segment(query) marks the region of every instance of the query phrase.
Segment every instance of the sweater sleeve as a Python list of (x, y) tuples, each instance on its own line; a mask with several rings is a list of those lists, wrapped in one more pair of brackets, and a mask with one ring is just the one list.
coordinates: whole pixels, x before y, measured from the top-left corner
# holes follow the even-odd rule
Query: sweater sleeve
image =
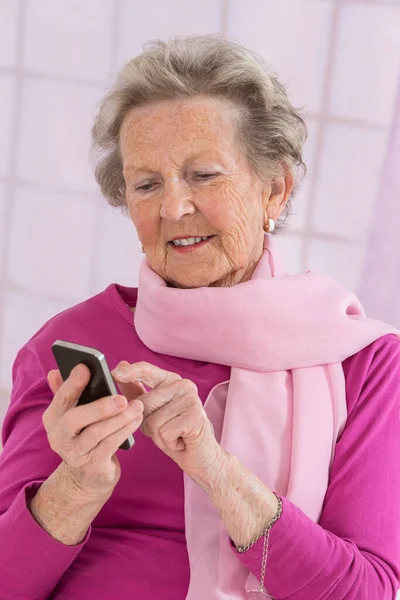
[[(337, 443), (328, 485), (319, 522), (315, 523), (305, 513), (283, 496), (282, 516), (271, 528), (270, 533), (264, 587), (277, 600), (395, 600), (400, 580), (400, 473), (398, 467), (400, 452), (400, 339), (390, 334), (384, 336), (343, 363), (346, 380), (348, 415), (347, 422)], [(236, 555), (259, 580), (263, 546), (262, 538), (245, 553), (238, 553), (232, 541), (230, 546)]]
[(51, 450), (42, 421), (42, 415), (52, 398), (52, 392), (34, 354), (25, 348), (18, 353), (13, 366), (13, 384), (9, 408), (4, 420), (2, 430), (3, 451), (0, 456), (0, 536), (1, 542), (0, 565), (0, 599), (5, 600), (46, 600), (59, 580), (89, 539), (91, 531), (90, 527), (81, 543), (74, 546), (67, 546), (51, 537), (34, 519), (27, 506), (27, 500), (35, 495), (40, 486), (60, 464), (60, 457)]

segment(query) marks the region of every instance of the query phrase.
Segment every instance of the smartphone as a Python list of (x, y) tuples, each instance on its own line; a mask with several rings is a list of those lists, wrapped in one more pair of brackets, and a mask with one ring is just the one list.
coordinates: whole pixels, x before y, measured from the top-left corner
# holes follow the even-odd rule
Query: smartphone
[[(89, 403), (106, 396), (114, 395), (118, 394), (115, 384), (103, 353), (97, 349), (61, 340), (57, 340), (52, 345), (52, 351), (62, 378), (64, 382), (69, 376), (73, 368), (78, 364), (83, 363), (89, 368), (91, 375), (89, 382), (83, 391), (78, 401), (77, 405)], [(134, 439), (131, 433), (119, 448), (124, 450), (128, 450), (134, 445)]]

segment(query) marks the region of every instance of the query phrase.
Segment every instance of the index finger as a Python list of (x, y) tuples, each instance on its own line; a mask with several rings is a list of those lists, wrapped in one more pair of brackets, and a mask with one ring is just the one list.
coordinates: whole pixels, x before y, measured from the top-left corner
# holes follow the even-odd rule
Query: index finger
[(90, 369), (85, 365), (81, 363), (73, 368), (69, 376), (61, 385), (55, 394), (52, 401), (46, 411), (50, 418), (56, 418), (63, 415), (66, 411), (75, 406), (78, 401), (81, 394), (90, 380)]
[(167, 371), (145, 361), (140, 361), (142, 362), (133, 363), (127, 366), (124, 365), (123, 370), (123, 374), (119, 375), (118, 368), (113, 370), (112, 374), (116, 381), (127, 382), (140, 381), (150, 388), (154, 389), (166, 383), (170, 383), (178, 379), (182, 379), (178, 374)]

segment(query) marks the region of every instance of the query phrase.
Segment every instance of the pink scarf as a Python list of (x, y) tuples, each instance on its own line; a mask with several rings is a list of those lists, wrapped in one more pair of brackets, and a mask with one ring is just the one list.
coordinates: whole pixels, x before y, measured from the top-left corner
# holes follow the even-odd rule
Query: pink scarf
[[(341, 362), (385, 334), (394, 333), (400, 337), (400, 331), (385, 323), (367, 318), (358, 298), (329, 277), (309, 271), (299, 275), (289, 275), (284, 272), (278, 259), (272, 235), (265, 234), (263, 253), (251, 280), (228, 288), (202, 288), (183, 290), (169, 287), (151, 268), (145, 256), (140, 267), (137, 304), (134, 317), (137, 334), (146, 346), (158, 353), (231, 366), (231, 379), (212, 388), (205, 404), (205, 410), (214, 427), (216, 437), (222, 447), (234, 455), (272, 490), (290, 500), (315, 522), (319, 520), (337, 440), (345, 426), (347, 417), (344, 376)], [(184, 473), (186, 535), (191, 574), (187, 600), (227, 600), (260, 597), (258, 581), (232, 552), (224, 524), (204, 491)]]

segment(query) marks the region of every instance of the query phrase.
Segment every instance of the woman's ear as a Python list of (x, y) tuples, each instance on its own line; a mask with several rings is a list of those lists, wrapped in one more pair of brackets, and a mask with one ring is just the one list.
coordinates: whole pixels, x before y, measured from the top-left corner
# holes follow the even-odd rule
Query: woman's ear
[(292, 191), (294, 184), (294, 179), (293, 175), (289, 170), (287, 173), (276, 179), (271, 183), (270, 194), (265, 209), (265, 225), (270, 217), (275, 220), (277, 220), (283, 211)]

